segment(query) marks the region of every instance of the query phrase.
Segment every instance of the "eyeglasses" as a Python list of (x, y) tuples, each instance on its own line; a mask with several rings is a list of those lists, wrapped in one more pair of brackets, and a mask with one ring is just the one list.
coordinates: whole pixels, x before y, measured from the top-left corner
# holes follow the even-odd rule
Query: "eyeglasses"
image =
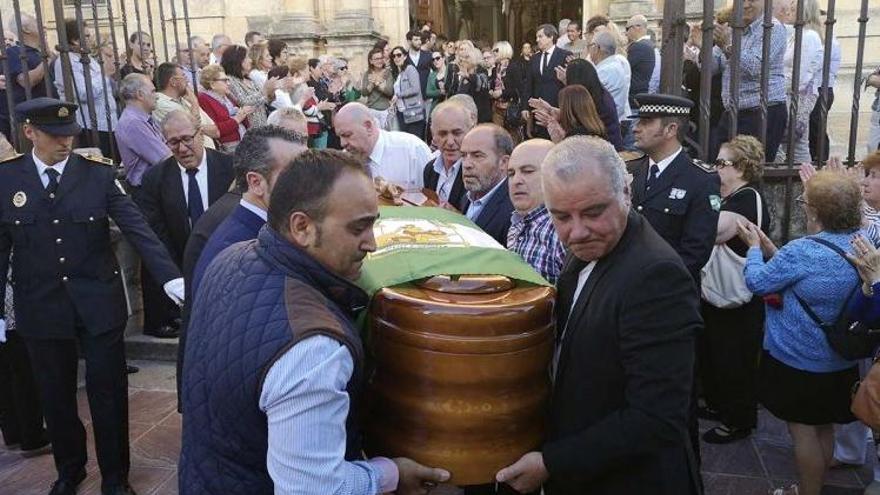
[(494, 48), (493, 47), (492, 52), (498, 53), (499, 51), (499, 49), (498, 48)]
[(346, 66), (344, 66), (339, 69), (340, 71), (344, 71), (348, 70), (348, 67)]
[(172, 139), (170, 140), (166, 140), (166, 145), (171, 149), (177, 149), (182, 144), (188, 147), (192, 147), (193, 144), (196, 137), (200, 131), (197, 130), (194, 134), (186, 136), (182, 136), (179, 138)]
[(215, 82), (227, 82), (230, 80), (226, 77), (222, 77), (224, 78), (219, 78), (215, 79)]
[(722, 159), (718, 158), (714, 163), (715, 169), (719, 169), (732, 166), (735, 164), (730, 160)]
[(392, 57), (395, 58), (399, 58), (404, 57), (404, 54), (397, 52), (399, 53), (392, 54)]
[(442, 58), (438, 56), (439, 57), (433, 57), (433, 61), (438, 61), (442, 60)]

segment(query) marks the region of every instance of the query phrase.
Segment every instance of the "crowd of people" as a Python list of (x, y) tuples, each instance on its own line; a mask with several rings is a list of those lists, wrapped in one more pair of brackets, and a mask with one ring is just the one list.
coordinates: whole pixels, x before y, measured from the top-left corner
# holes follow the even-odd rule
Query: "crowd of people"
[[(52, 56), (45, 71), (36, 20), (23, 14), (20, 39), (5, 50), (10, 78), (0, 81), (0, 129), (7, 160), (0, 168), (0, 285), (6, 305), (0, 311), (0, 425), (5, 443), (28, 457), (53, 452), (58, 477), (49, 494), (73, 495), (86, 475), (86, 435), (77, 410), (77, 360), (82, 357), (103, 494), (130, 494), (127, 377), (123, 335), (130, 314), (143, 307), (145, 336), (180, 339), (177, 374), (183, 438), (178, 482), (181, 493), (427, 493), (451, 473), (404, 458), (364, 457), (359, 444), (365, 356), (355, 317), (369, 302), (356, 284), (364, 257), (376, 249), (377, 194), (402, 205), (408, 193), (420, 192), (440, 207), (459, 213), (557, 287), (557, 341), (550, 373), (553, 384), (544, 443), (496, 474), (497, 484), (464, 487), (466, 493), (702, 493), (700, 441), (722, 445), (747, 438), (756, 430), (759, 404), (788, 425), (798, 471), (798, 485), (773, 490), (774, 495), (817, 495), (834, 464), (865, 464), (867, 428), (850, 411), (852, 388), (870, 369), (872, 352), (847, 353), (834, 332), (842, 321), (877, 326), (880, 313), (880, 135), (880, 67), (865, 82), (877, 89), (869, 156), (848, 170), (835, 158), (816, 171), (818, 134), (824, 36), (817, 0), (803, 1), (804, 35), (800, 52), (793, 45), (796, 1), (774, 2), (768, 60), (763, 60), (763, 1), (753, 0), (744, 5), (744, 29), (738, 69), (731, 68), (730, 9), (717, 13), (711, 68), (700, 67), (701, 30), (693, 28), (684, 46), (684, 97), (659, 93), (661, 56), (645, 15), (633, 15), (622, 28), (604, 16), (537, 26), (534, 40), (519, 45), (446, 39), (426, 26), (407, 33), (405, 46), (379, 41), (367, 54), (363, 75), (352, 74), (346, 58), (301, 58), (284, 43), (250, 31), (240, 46), (223, 34), (189, 38), (170, 61), (157, 64), (150, 35), (132, 32), (125, 56), (115, 57), (111, 44), (72, 20), (65, 21), (72, 85), (65, 83), (66, 60)], [(804, 191), (797, 199), (806, 217), (807, 236), (777, 248), (769, 237), (772, 209), (762, 187), (763, 165), (782, 159), (784, 137), (792, 133)], [(695, 161), (701, 70), (712, 71), (710, 161)], [(759, 142), (762, 64), (770, 64), (766, 141)], [(799, 113), (788, 123), (794, 53), (800, 53)], [(829, 90), (840, 64), (840, 46), (834, 39)], [(875, 479), (865, 494), (880, 494), (880, 462), (875, 462)], [(730, 108), (738, 104), (737, 136), (729, 134)], [(33, 149), (19, 156), (8, 143), (21, 138)], [(739, 76), (739, 95), (731, 95), (733, 73)], [(713, 423), (700, 435), (698, 417)]]

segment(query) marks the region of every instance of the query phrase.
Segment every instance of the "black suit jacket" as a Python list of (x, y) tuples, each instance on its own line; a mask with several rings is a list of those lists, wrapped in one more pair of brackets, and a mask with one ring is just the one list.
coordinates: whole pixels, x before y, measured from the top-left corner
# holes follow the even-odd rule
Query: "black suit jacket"
[[(508, 180), (506, 177), (500, 186), (494, 192), (477, 217), (474, 221), (479, 227), (502, 245), (506, 247), (507, 243), (507, 234), (510, 227), (512, 213), (514, 208), (509, 196), (509, 189)], [(463, 194), (459, 210), (464, 214), (466, 213), (470, 203), (466, 194)]]
[(558, 93), (564, 86), (556, 76), (555, 68), (566, 64), (565, 59), (572, 54), (568, 51), (557, 47), (554, 49), (547, 67), (542, 74), (540, 70), (540, 66), (542, 57), (542, 53), (537, 53), (532, 56), (526, 74), (526, 78), (522, 93), (524, 109), (528, 109), (527, 103), (530, 98), (541, 98), (554, 107), (558, 107)]
[[(462, 168), (460, 165), (447, 201), (452, 205), (457, 206), (461, 204), (466, 192), (463, 185), (462, 172)], [(423, 172), (423, 177), (424, 187), (432, 190), (436, 192), (439, 180), (439, 175), (434, 169), (434, 160), (430, 160), (425, 166)]]
[(650, 81), (654, 68), (656, 60), (653, 45), (650, 40), (642, 40), (630, 44), (627, 53), (627, 58), (630, 64), (631, 70), (631, 82), (629, 94), (631, 99), (638, 94), (648, 93), (649, 89)]
[(702, 327), (697, 291), (681, 260), (640, 215), (630, 212), (625, 231), (615, 248), (595, 265), (576, 302), (572, 301), (580, 272), (588, 263), (569, 255), (558, 282), (557, 331), (564, 331), (550, 404), (547, 439), (541, 449), (550, 478), (545, 488), (549, 495), (622, 494), (682, 495), (697, 493), (696, 468), (687, 432), (687, 421), (694, 366), (694, 334)]
[(701, 270), (708, 260), (714, 246), (720, 208), (720, 181), (717, 173), (694, 163), (683, 149), (676, 158), (661, 174), (649, 191), (646, 186), (649, 169), (649, 160), (647, 156), (627, 162), (628, 169), (633, 176), (632, 189), (632, 207), (647, 218), (652, 226), (680, 255), (685, 265), (698, 282)]
[[(184, 194), (181, 173), (176, 159), (172, 156), (148, 170), (144, 175), (141, 192), (139, 196), (142, 210), (150, 225), (169, 250), (178, 266), (182, 266), (186, 244), (192, 229), (190, 225), (186, 200)], [(234, 178), (231, 156), (205, 148), (207, 154), (208, 176), (208, 202), (209, 206), (227, 192)]]
[(0, 299), (5, 293), (8, 269), (11, 258), (15, 304), (16, 328), (24, 337), (74, 339), (77, 327), (84, 327), (92, 336), (123, 327), (128, 319), (122, 282), (110, 241), (109, 222), (111, 217), (141, 257), (150, 274), (161, 284), (181, 276), (168, 252), (148, 225), (140, 211), (117, 182), (115, 168), (71, 154), (65, 167), (54, 199), (50, 198), (39, 177), (31, 153), (0, 164)]

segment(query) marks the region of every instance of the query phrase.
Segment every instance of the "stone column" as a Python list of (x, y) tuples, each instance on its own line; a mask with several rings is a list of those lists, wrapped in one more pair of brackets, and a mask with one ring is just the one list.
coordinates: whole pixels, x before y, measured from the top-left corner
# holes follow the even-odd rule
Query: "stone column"
[(371, 0), (335, 0), (335, 7), (334, 26), (338, 32), (372, 32), (375, 30), (371, 10)]
[(293, 52), (300, 56), (313, 57), (317, 50), (318, 37), (322, 31), (322, 27), (316, 17), (314, 0), (276, 0), (270, 8), (271, 14), (260, 19), (265, 25), (264, 29), (253, 19), (249, 19), (249, 25), (254, 29), (262, 32), (273, 38), (277, 38), (287, 42)]
[(372, 14), (372, 0), (334, 0), (334, 17), (323, 36), (327, 40), (326, 51), (330, 55), (347, 58), (352, 75), (360, 74), (367, 66), (366, 55), (376, 41), (380, 38)]
[(657, 10), (656, 3), (652, 0), (611, 0), (608, 6), (608, 14), (611, 19), (616, 21), (625, 20), (634, 15), (638, 14), (642, 14), (650, 18), (657, 14)]

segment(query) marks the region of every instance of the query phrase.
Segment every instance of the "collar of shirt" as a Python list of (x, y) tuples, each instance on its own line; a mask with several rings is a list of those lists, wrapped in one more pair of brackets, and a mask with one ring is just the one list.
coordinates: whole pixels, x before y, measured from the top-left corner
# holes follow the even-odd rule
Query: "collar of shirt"
[(557, 45), (552, 45), (549, 49), (544, 52), (547, 54), (548, 63), (549, 65), (549, 59), (553, 57), (552, 56), (555, 50), (556, 46)]
[(264, 222), (267, 221), (267, 211), (256, 205), (248, 201), (244, 198), (242, 198), (239, 204), (244, 208), (253, 213), (261, 218)]
[(646, 35), (635, 41), (638, 42), (645, 40), (649, 40), (650, 42), (650, 36), (648, 35)]
[[(203, 211), (207, 210), (209, 205), (208, 190), (208, 176), (207, 151), (203, 151), (203, 157), (198, 167), (198, 171), (195, 175), (196, 181), (199, 186), (200, 194), (203, 205)], [(189, 180), (187, 170), (177, 162), (181, 177), (184, 194), (184, 199), (189, 203)]]
[[(63, 175), (64, 170), (69, 159), (69, 155), (63, 160), (50, 166), (48, 165), (38, 158), (36, 154), (32, 152), (32, 157), (34, 162), (36, 166), (37, 172), (41, 180), (46, 176), (44, 176), (46, 169), (51, 167), (59, 173), (58, 179), (60, 182), (61, 175)], [(47, 181), (48, 184), (48, 178)]]
[[(207, 173), (207, 150), (203, 151), (203, 156), (198, 167), (198, 174), (196, 175), (200, 175), (203, 173)], [(187, 168), (182, 166), (178, 161), (177, 164), (181, 172), (185, 177)]]
[(135, 118), (144, 122), (151, 122), (151, 114), (146, 113), (135, 105), (126, 105), (123, 112), (130, 115)]
[(452, 166), (447, 169), (445, 162), (441, 153), (434, 161), (433, 166), (433, 170), (441, 176), (450, 176), (454, 177), (461, 165), (462, 159), (457, 160)]
[(680, 146), (677, 151), (672, 154), (659, 162), (655, 162), (649, 158), (649, 176), (650, 174), (650, 166), (657, 164), (658, 169), (657, 177), (659, 177), (663, 172), (675, 159), (682, 151), (682, 147)]
[(529, 224), (545, 214), (547, 214), (547, 210), (545, 205), (541, 204), (524, 215), (514, 209), (511, 215), (511, 225), (517, 225), (521, 223)]
[(477, 205), (481, 206), (485, 205), (496, 191), (501, 185), (507, 183), (503, 177), (497, 184), (484, 195), (480, 199), (474, 200), (470, 191), (468, 191), (467, 195), (468, 199), (472, 205)]
[(380, 129), (379, 134), (377, 140), (369, 157), (371, 164), (376, 165), (380, 165), (384, 153), (386, 137), (386, 131)]
[[(745, 27), (744, 34), (751, 34), (756, 32), (761, 34), (763, 37), (763, 22), (764, 18), (763, 13), (755, 18), (750, 24)], [(774, 23), (778, 22), (774, 16), (771, 21)]]

